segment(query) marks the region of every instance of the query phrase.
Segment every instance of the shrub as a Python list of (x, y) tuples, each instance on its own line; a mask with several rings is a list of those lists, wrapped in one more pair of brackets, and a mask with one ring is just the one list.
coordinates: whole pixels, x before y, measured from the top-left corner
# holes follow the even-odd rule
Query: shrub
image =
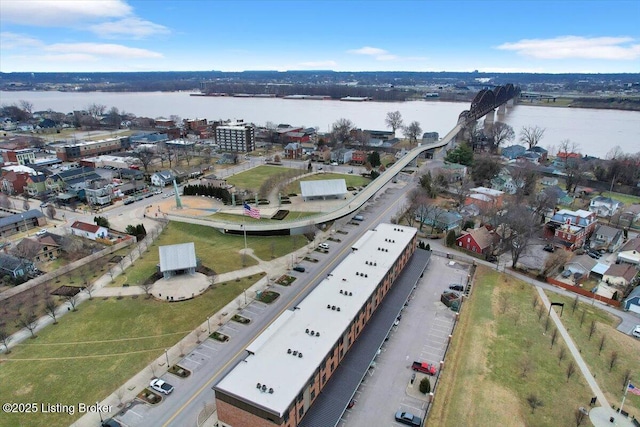
[(428, 377), (424, 377), (420, 382), (419, 387), (420, 392), (424, 394), (430, 393), (431, 389), (431, 387), (430, 382)]
[(452, 247), (455, 245), (456, 241), (456, 234), (454, 230), (451, 230), (447, 233), (446, 238), (446, 246), (451, 247)]

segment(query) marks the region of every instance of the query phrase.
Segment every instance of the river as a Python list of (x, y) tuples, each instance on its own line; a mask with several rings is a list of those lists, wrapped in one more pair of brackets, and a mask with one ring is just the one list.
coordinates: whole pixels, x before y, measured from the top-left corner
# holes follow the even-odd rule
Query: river
[[(413, 121), (419, 122), (423, 132), (437, 131), (443, 137), (457, 122), (458, 114), (470, 107), (469, 103), (429, 101), (391, 102), (358, 102), (307, 100), (289, 100), (276, 98), (198, 97), (185, 92), (154, 92), (122, 93), (100, 92), (0, 92), (0, 105), (10, 105), (24, 99), (32, 103), (34, 111), (51, 109), (55, 111), (66, 112), (84, 109), (92, 103), (101, 104), (140, 116), (155, 118), (176, 115), (182, 118), (240, 119), (260, 125), (270, 122), (277, 124), (286, 123), (297, 126), (316, 127), (322, 132), (329, 130), (332, 124), (341, 118), (349, 119), (359, 128), (366, 129), (385, 130), (385, 116), (390, 111), (400, 111), (406, 125)], [(540, 145), (546, 148), (557, 148), (560, 142), (566, 139), (576, 143), (584, 154), (603, 157), (615, 146), (620, 146), (625, 153), (636, 153), (640, 151), (640, 112), (537, 106), (519, 104), (508, 110), (502, 121), (512, 126), (519, 137), (521, 127), (536, 125), (546, 130)]]

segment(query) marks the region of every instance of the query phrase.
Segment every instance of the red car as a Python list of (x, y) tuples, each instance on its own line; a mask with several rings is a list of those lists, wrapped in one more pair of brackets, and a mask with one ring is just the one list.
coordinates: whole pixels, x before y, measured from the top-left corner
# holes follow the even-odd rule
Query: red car
[(415, 361), (412, 365), (412, 370), (424, 373), (432, 376), (435, 375), (437, 370), (435, 365), (423, 362), (419, 362)]

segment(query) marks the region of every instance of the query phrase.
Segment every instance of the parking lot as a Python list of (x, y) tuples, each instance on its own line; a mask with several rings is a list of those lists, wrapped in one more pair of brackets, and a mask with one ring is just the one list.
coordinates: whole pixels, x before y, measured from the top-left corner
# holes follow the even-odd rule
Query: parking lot
[[(402, 312), (400, 321), (393, 328), (368, 374), (355, 394), (353, 406), (346, 410), (339, 425), (343, 427), (368, 425), (385, 426), (401, 426), (394, 418), (395, 411), (407, 411), (423, 419), (428, 404), (427, 397), (419, 392), (418, 385), (425, 374), (417, 373), (413, 384), (411, 384), (412, 373), (411, 364), (415, 361), (435, 363), (439, 370), (454, 323), (455, 313), (440, 303), (440, 294), (452, 284), (466, 283), (468, 265), (433, 256), (427, 269)], [(431, 379), (432, 388), (435, 379)]]

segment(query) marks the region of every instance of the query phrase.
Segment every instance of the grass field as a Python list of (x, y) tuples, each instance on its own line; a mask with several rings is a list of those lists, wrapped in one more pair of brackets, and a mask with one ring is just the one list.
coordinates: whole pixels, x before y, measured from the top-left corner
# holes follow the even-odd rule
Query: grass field
[(619, 201), (623, 203), (627, 206), (634, 204), (640, 204), (640, 197), (635, 196), (627, 194), (611, 192), (603, 192), (602, 195)]
[(368, 178), (363, 177), (359, 175), (349, 174), (325, 173), (319, 173), (314, 175), (308, 176), (290, 183), (285, 189), (286, 194), (296, 193), (301, 195), (300, 180), (307, 181), (326, 180), (337, 179), (345, 179), (346, 185), (348, 187), (360, 187), (368, 184), (371, 180)]
[[(561, 362), (558, 356), (559, 349), (565, 345), (559, 337), (552, 349), (550, 336), (554, 326), (545, 334), (544, 315), (540, 321), (532, 303), (535, 291), (531, 286), (483, 267), (478, 267), (472, 298), (464, 305), (445, 364), (441, 380), (435, 393), (435, 401), (426, 425), (441, 426), (522, 426), (551, 427), (575, 425), (574, 412), (580, 406), (588, 406), (591, 393), (579, 370), (567, 381), (566, 371), (570, 358), (569, 352)], [(532, 411), (526, 399), (533, 393), (541, 400), (543, 405)]]
[(267, 178), (282, 173), (290, 169), (282, 166), (268, 166), (264, 165), (233, 175), (226, 180), (229, 184), (234, 185), (239, 188), (257, 191)]
[[(121, 286), (125, 283), (132, 285), (139, 285), (154, 273), (159, 262), (158, 246), (190, 242), (195, 242), (196, 255), (203, 265), (213, 270), (218, 274), (236, 270), (243, 268), (243, 258), (239, 251), (244, 248), (244, 239), (242, 235), (230, 235), (221, 233), (214, 228), (192, 224), (176, 222), (170, 222), (161, 235), (143, 256), (122, 274), (115, 279), (113, 286)], [(253, 249), (257, 256), (266, 261), (271, 260), (271, 253), (275, 257), (280, 257), (292, 251), (292, 240), (290, 236), (271, 236), (267, 237), (247, 236), (247, 247)], [(251, 257), (244, 257), (245, 266), (257, 265), (257, 261)], [(307, 244), (306, 239), (303, 238), (296, 240), (297, 249)]]
[[(248, 216), (243, 216), (218, 212), (211, 215), (209, 217), (214, 219), (237, 223), (265, 223), (282, 222), (282, 221), (261, 217), (259, 220)], [(290, 211), (285, 220), (290, 221), (315, 216), (321, 212), (295, 211)], [(281, 209), (287, 209), (289, 205), (282, 205)]]
[[(95, 299), (82, 304), (77, 312), (71, 313), (61, 318), (58, 325), (49, 327), (39, 333), (37, 338), (16, 346), (9, 355), (3, 354), (0, 372), (0, 402), (28, 402), (76, 404), (82, 402), (91, 404), (101, 400), (114, 391), (188, 333), (239, 295), (262, 276), (255, 276), (236, 282), (220, 283), (196, 299), (174, 303), (167, 303), (145, 298)], [(50, 414), (1, 414), (0, 427), (29, 426), (68, 426), (80, 415)], [(149, 370), (150, 379), (154, 374)]]
[[(640, 340), (631, 337), (616, 330), (618, 320), (606, 312), (590, 304), (579, 303), (575, 311), (572, 310), (573, 300), (553, 293), (548, 293), (550, 300), (565, 303), (562, 321), (582, 355), (608, 400), (611, 405), (620, 406), (624, 384), (624, 373), (629, 369), (634, 385), (640, 382)], [(628, 395), (623, 408), (637, 418), (640, 418), (640, 396)], [(614, 368), (610, 370), (611, 353), (615, 351), (619, 355)], [(597, 329), (589, 341), (589, 331), (592, 319), (596, 321)], [(603, 351), (598, 351), (602, 336), (606, 337)], [(580, 323), (583, 310), (586, 316), (581, 327)]]

